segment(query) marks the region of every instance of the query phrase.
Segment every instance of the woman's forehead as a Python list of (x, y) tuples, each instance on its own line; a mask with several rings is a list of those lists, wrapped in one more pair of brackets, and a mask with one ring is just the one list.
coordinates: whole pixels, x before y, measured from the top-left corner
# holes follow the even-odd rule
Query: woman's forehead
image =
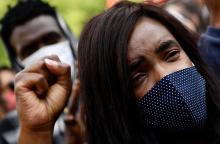
[(169, 32), (167, 28), (160, 23), (155, 20), (151, 19), (152, 18), (142, 17), (137, 23), (131, 36), (128, 46), (129, 46), (128, 49), (130, 51), (136, 51), (138, 47), (139, 48), (152, 50), (157, 47), (162, 42), (168, 40), (175, 40), (175, 39), (171, 33)]

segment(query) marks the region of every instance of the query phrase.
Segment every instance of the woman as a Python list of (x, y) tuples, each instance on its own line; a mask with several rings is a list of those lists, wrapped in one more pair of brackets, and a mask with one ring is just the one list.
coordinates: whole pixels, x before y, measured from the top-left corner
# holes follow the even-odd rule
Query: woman
[[(81, 83), (81, 94), (85, 101), (86, 113), (86, 122), (89, 142), (96, 143), (144, 143), (146, 137), (151, 140), (161, 143), (209, 143), (213, 140), (214, 130), (210, 127), (213, 122), (209, 122), (211, 106), (215, 106), (212, 100), (217, 98), (212, 88), (210, 79), (202, 61), (198, 54), (195, 40), (187, 30), (176, 20), (164, 11), (154, 6), (148, 5), (136, 4), (128, 2), (120, 2), (111, 9), (95, 17), (88, 23), (83, 32), (79, 44), (80, 77)], [(138, 113), (140, 110), (143, 115), (144, 121), (139, 117)], [(183, 99), (179, 101), (174, 98)], [(148, 129), (141, 129), (145, 126)], [(135, 107), (138, 104), (140, 108)], [(184, 108), (186, 104), (188, 108)]]
[[(93, 18), (85, 27), (82, 33), (79, 44), (79, 64), (81, 88), (81, 96), (85, 113), (84, 117), (86, 128), (86, 137), (89, 144), (141, 144), (145, 143), (160, 144), (167, 143), (171, 144), (186, 143), (202, 143), (207, 144), (219, 142), (218, 120), (219, 110), (219, 99), (214, 89), (213, 83), (198, 53), (195, 40), (184, 26), (166, 12), (156, 6), (150, 5), (137, 4), (130, 2), (120, 2), (110, 9)], [(51, 138), (54, 121), (64, 106), (68, 95), (70, 91), (70, 74), (68, 66), (59, 62), (58, 58), (53, 56), (39, 62), (26, 69), (16, 77), (16, 93), (19, 102), (18, 109), (21, 126), (20, 143), (33, 143), (33, 139), (43, 142), (51, 143)], [(54, 81), (50, 82), (47, 78), (47, 74), (52, 74), (58, 78)], [(40, 96), (40, 99), (35, 99)]]

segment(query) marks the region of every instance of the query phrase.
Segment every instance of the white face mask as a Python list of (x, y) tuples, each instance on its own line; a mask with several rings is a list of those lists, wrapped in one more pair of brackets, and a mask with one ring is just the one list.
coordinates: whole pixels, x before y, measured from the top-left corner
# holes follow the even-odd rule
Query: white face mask
[(71, 75), (73, 79), (75, 72), (74, 61), (75, 63), (73, 56), (72, 51), (68, 42), (69, 41), (64, 41), (62, 42), (47, 46), (41, 48), (29, 56), (27, 57), (23, 60), (21, 62), (25, 67), (31, 64), (32, 64), (38, 60), (42, 59), (42, 58), (53, 54), (58, 56), (61, 61), (61, 62), (69, 64), (71, 67)]

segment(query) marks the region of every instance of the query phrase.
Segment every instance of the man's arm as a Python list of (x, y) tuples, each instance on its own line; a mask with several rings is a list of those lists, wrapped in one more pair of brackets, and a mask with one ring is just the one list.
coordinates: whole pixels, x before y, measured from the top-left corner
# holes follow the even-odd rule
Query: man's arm
[(52, 144), (53, 129), (55, 122), (59, 115), (63, 110), (66, 103), (69, 95), (71, 91), (71, 83), (70, 66), (66, 64), (60, 62), (58, 56), (51, 56), (46, 59), (41, 60), (30, 66), (26, 68), (18, 74), (16, 75), (15, 82), (15, 92), (17, 100), (17, 108), (19, 120), (20, 127), (19, 144), (40, 144), (44, 143), (48, 144)]
[(20, 134), (18, 142), (20, 144), (44, 144), (42, 143), (48, 144), (52, 144), (53, 134), (53, 129), (46, 131), (38, 131), (22, 128), (21, 127)]

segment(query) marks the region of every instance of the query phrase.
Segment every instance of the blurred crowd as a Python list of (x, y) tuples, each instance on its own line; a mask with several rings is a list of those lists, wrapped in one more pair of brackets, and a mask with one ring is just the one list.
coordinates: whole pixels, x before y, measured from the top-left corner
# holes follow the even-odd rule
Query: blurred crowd
[(16, 108), (16, 102), (14, 92), (14, 79), (15, 73), (8, 67), (1, 67), (0, 70), (0, 97), (0, 119), (3, 119), (5, 115), (11, 111), (15, 110)]
[[(25, 118), (19, 120), (24, 115), (20, 114), (27, 111), (22, 106), (30, 104), (33, 108), (38, 109), (38, 107), (34, 107), (35, 103), (25, 102), (32, 99), (27, 98), (22, 101), (18, 96), (23, 94), (18, 92), (22, 91), (26, 97), (25, 92), (32, 95), (28, 90), (33, 89), (39, 97), (39, 101), (44, 98), (45, 92), (38, 90), (50, 86), (58, 80), (57, 73), (49, 74), (50, 68), (41, 60), (46, 57), (55, 61), (59, 61), (70, 65), (71, 72), (70, 77), (72, 83), (69, 94), (70, 98), (65, 104), (64, 108), (55, 124), (53, 131), (53, 142), (57, 144), (63, 143), (70, 144), (82, 144), (91, 141), (96, 142), (92, 137), (97, 138), (96, 134), (90, 134), (96, 132), (91, 124), (94, 122), (98, 133), (98, 129), (99, 124), (88, 118), (89, 113), (84, 104), (80, 102), (82, 98), (80, 98), (80, 86), (83, 85), (82, 90), (88, 90), (92, 88), (97, 89), (94, 85), (86, 85), (82, 80), (82, 85), (79, 77), (85, 73), (85, 69), (82, 64), (90, 66), (92, 72), (92, 65), (95, 71), (97, 67), (91, 63), (84, 62), (78, 64), (78, 40), (71, 31), (68, 25), (56, 9), (46, 2), (39, 0), (29, 0), (25, 1), (18, 1), (16, 5), (9, 8), (1, 20), (1, 29), (0, 33), (12, 67), (0, 66), (0, 144), (14, 144), (18, 142), (19, 137), (20, 127)], [(165, 10), (174, 17), (188, 30), (197, 41), (199, 47), (199, 51), (205, 62), (211, 67), (210, 70), (218, 83), (220, 68), (217, 58), (220, 54), (216, 47), (219, 47), (219, 43), (217, 44), (207, 41), (211, 37), (207, 34), (214, 30), (209, 29), (212, 23), (209, 11), (205, 3), (201, 0), (145, 0), (141, 3), (156, 5)], [(79, 45), (82, 49), (86, 46), (87, 42), (91, 44), (97, 44), (94, 40), (99, 33), (99, 28), (97, 23), (101, 24), (101, 18), (97, 17), (88, 23), (82, 34)], [(96, 59), (92, 59), (92, 55), (99, 57), (101, 53), (94, 54), (92, 51), (90, 54), (88, 49), (83, 52), (80, 52), (80, 56), (89, 61), (96, 62), (104, 67), (108, 64), (113, 67), (108, 60), (104, 59), (98, 63)], [(43, 79), (40, 77), (42, 83), (32, 86), (32, 84), (27, 82), (30, 77), (38, 78), (40, 76), (34, 73), (43, 73), (49, 83), (44, 85)], [(21, 72), (16, 81), (24, 80), (19, 85), (27, 83), (27, 89), (23, 88), (15, 87), (15, 75)], [(190, 62), (197, 67), (204, 77), (208, 77), (201, 67), (197, 66), (198, 60)], [(212, 55), (207, 54), (206, 47), (215, 47), (216, 49)], [(112, 11), (123, 6), (123, 4), (114, 7), (114, 0), (107, 4), (113, 6)], [(88, 83), (95, 83), (92, 78), (92, 73), (91, 76), (85, 74), (85, 79), (88, 78)], [(105, 131), (107, 136), (117, 139), (110, 131)], [(195, 53), (188, 50), (185, 55), (189, 55), (190, 59), (195, 59), (190, 57)], [(98, 106), (92, 109), (95, 115), (97, 109), (97, 116), (100, 111)], [(20, 143), (24, 142), (21, 137), (28, 139), (28, 138), (20, 134)], [(86, 32), (91, 32), (97, 28), (93, 36)], [(111, 80), (99, 78), (100, 82)], [(111, 109), (113, 112), (117, 111), (116, 107)], [(100, 129), (105, 127), (100, 122)], [(214, 32), (210, 36), (218, 36)], [(18, 105), (16, 112), (16, 96)], [(60, 69), (65, 69), (65, 66), (60, 66)], [(98, 104), (102, 99), (96, 99)], [(100, 119), (105, 120), (100, 113)], [(106, 11), (110, 15), (115, 13)], [(77, 68), (82, 66), (81, 72)], [(111, 93), (116, 94), (117, 89)], [(113, 144), (114, 140), (108, 140)], [(212, 39), (218, 41), (217, 37)], [(134, 93), (139, 95), (140, 91)], [(107, 41), (105, 45), (110, 45)], [(111, 55), (103, 51), (104, 54)], [(34, 83), (35, 79), (30, 80)], [(196, 113), (202, 113), (201, 110)], [(175, 35), (175, 31), (171, 34)], [(105, 36), (103, 34), (103, 42)], [(89, 53), (87, 57), (86, 51)], [(41, 61), (34, 65), (37, 61)], [(86, 95), (86, 91), (82, 94)], [(124, 123), (126, 126), (130, 124)], [(92, 25), (93, 21), (96, 24)], [(113, 39), (113, 36), (108, 39)], [(94, 77), (100, 74), (97, 73)], [(201, 89), (204, 87), (201, 84)], [(204, 117), (200, 116), (201, 120)], [(108, 76), (115, 76), (114, 74)], [(91, 100), (93, 98), (84, 100)], [(85, 125), (85, 119), (87, 120)]]

